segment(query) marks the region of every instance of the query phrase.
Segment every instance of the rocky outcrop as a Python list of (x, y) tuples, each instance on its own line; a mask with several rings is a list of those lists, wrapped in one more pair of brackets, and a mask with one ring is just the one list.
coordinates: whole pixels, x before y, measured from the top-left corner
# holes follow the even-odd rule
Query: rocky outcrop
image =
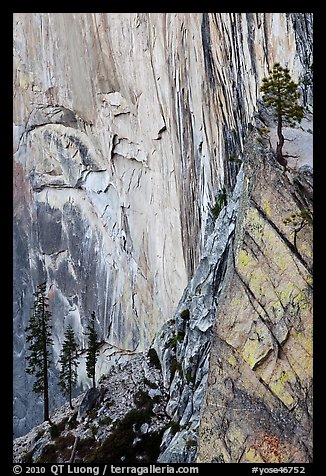
[(90, 412), (97, 402), (100, 395), (100, 390), (96, 388), (92, 387), (85, 394), (79, 406), (78, 413), (78, 420), (81, 421)]
[[(270, 462), (310, 462), (312, 457), (312, 222), (310, 218), (302, 223), (299, 218), (312, 211), (312, 171), (309, 166), (285, 171), (277, 163), (267, 141), (262, 140), (257, 128), (249, 137), (243, 153), (243, 162), (232, 197), (222, 211), (209, 235), (201, 261), (179, 304), (175, 320), (166, 325), (155, 343), (156, 350), (160, 351), (170, 395), (167, 410), (178, 426), (178, 432), (173, 436), (169, 429), (164, 435), (159, 462)], [(175, 350), (171, 350), (171, 335), (175, 337)]]
[(215, 223), (211, 220), (212, 232), (208, 235), (204, 253), (198, 267), (179, 304), (175, 319), (167, 323), (154, 342), (154, 346), (162, 362), (165, 384), (169, 387), (170, 397), (166, 411), (175, 422), (179, 430), (175, 435), (169, 429), (164, 436), (159, 462), (192, 462), (196, 453), (197, 435), (200, 418), (200, 412), (207, 385), (207, 378), (210, 352), (211, 348), (211, 331), (215, 319), (219, 293), (226, 269), (226, 265), (234, 232), (244, 176), (242, 169), (239, 173), (238, 181), (233, 194), (227, 206), (223, 209)]
[[(233, 244), (219, 299), (212, 337), (207, 389), (201, 415), (199, 434), (198, 462), (260, 462), (275, 463), (312, 461), (312, 229), (311, 221), (307, 220), (298, 235), (298, 242), (294, 240), (295, 229), (299, 229), (299, 217), (302, 212), (312, 209), (312, 174), (309, 168), (283, 173), (270, 156), (261, 154), (250, 142), (245, 154), (248, 159), (245, 166), (247, 179), (243, 191), (242, 203), (239, 210)], [(287, 218), (296, 217), (294, 227), (289, 226)]]
[[(255, 110), (262, 78), (276, 60), (288, 66), (295, 80), (305, 79), (302, 85), (305, 104), (311, 104), (312, 15), (289, 13), (118, 13), (16, 13), (14, 17), (14, 361), (14, 431), (20, 436), (40, 420), (42, 403), (31, 393), (32, 382), (23, 369), (26, 347), (24, 328), (28, 321), (34, 290), (39, 283), (47, 280), (50, 308), (53, 314), (54, 363), (58, 357), (67, 323), (72, 325), (83, 349), (85, 345), (84, 330), (91, 312), (95, 310), (100, 337), (103, 343), (97, 374), (107, 373), (115, 352), (131, 354), (146, 349), (163, 323), (172, 317), (182, 294), (204, 254), (206, 224), (219, 189), (225, 186), (230, 193), (240, 165), (232, 159), (239, 156)], [(63, 403), (56, 385), (57, 369), (54, 365), (51, 371), (50, 398), (53, 406)], [(79, 386), (85, 389), (89, 385), (83, 360), (79, 371)]]
[(101, 378), (101, 391), (93, 388), (73, 400), (75, 410), (71, 409), (68, 403), (57, 409), (53, 414), (51, 424), (45, 422), (35, 427), (31, 432), (14, 440), (13, 449), (13, 460), (17, 463), (62, 463), (73, 462), (117, 464), (154, 463), (159, 452), (162, 433), (169, 423), (169, 419), (165, 413), (167, 395), (162, 383), (162, 375), (159, 367), (143, 354), (139, 353), (125, 362), (112, 366), (108, 375)]

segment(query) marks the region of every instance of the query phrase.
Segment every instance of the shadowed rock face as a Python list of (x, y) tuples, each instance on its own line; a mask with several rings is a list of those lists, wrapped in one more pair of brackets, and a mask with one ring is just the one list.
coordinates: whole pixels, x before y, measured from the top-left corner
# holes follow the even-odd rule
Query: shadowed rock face
[(85, 394), (83, 399), (80, 404), (78, 411), (78, 420), (81, 421), (94, 406), (96, 402), (100, 395), (100, 391), (96, 388), (90, 388)]
[[(66, 326), (71, 323), (83, 348), (86, 343), (83, 332), (92, 311), (96, 312), (98, 329), (103, 345), (97, 371), (98, 376), (107, 371), (113, 353), (136, 352), (146, 349), (163, 323), (172, 317), (184, 289), (196, 270), (204, 250), (206, 224), (210, 206), (214, 204), (217, 192), (224, 184), (229, 191), (234, 186), (239, 164), (227, 159), (239, 155), (255, 108), (261, 80), (275, 61), (288, 64), (295, 81), (310, 71), (312, 18), (310, 14), (229, 14), (225, 13), (191, 14), (80, 14), (24, 13), (14, 15), (14, 388), (15, 434), (20, 435), (40, 421), (42, 404), (31, 392), (32, 381), (24, 372), (26, 345), (23, 331), (29, 319), (33, 291), (40, 282), (47, 281), (50, 307), (53, 314), (54, 362), (58, 358)], [(50, 398), (54, 406), (62, 402), (56, 383), (57, 368), (51, 370)], [(80, 386), (88, 386), (83, 355), (78, 377)], [(309, 86), (305, 86), (305, 102), (311, 99)]]

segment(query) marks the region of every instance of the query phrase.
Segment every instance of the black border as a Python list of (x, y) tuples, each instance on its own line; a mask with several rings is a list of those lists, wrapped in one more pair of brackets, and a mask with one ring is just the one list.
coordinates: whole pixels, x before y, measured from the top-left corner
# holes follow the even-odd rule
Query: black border
[[(3, 226), (2, 253), (5, 259), (5, 264), (2, 268), (2, 293), (5, 303), (5, 310), (2, 314), (3, 331), (0, 348), (2, 353), (0, 362), (5, 375), (2, 392), (2, 399), (1, 452), (0, 463), (8, 464), (9, 472), (3, 474), (12, 474), (12, 416), (13, 412), (12, 361), (12, 311), (13, 293), (12, 289), (13, 277), (12, 261), (13, 257), (12, 228), (13, 206), (12, 199), (13, 191), (12, 182), (13, 178), (12, 163), (10, 159), (12, 148), (12, 123), (13, 105), (11, 93), (13, 83), (12, 72), (12, 35), (13, 9), (2, 12), (1, 44), (2, 48), (2, 61), (5, 59), (1, 77), (3, 98), (1, 103), (6, 105), (8, 118), (2, 125), (2, 140), (6, 144), (2, 149), (1, 178), (2, 178), (1, 191), (2, 217), (6, 218)], [(324, 304), (321, 298), (323, 283), (322, 277), (324, 269), (322, 260), (323, 242), (323, 219), (325, 203), (323, 180), (325, 176), (322, 171), (326, 160), (325, 155), (321, 142), (322, 132), (322, 125), (320, 108), (320, 102), (323, 97), (321, 86), (321, 75), (320, 70), (324, 64), (319, 59), (323, 51), (324, 38), (323, 31), (325, 19), (320, 10), (306, 4), (304, 10), (295, 2), (282, 3), (278, 6), (275, 1), (269, 5), (256, 5), (257, 12), (261, 11), (263, 7), (272, 7), (272, 12), (278, 11), (285, 12), (312, 12), (314, 16), (314, 156), (314, 219), (314, 273), (317, 278), (314, 305), (314, 408), (315, 415), (314, 422), (314, 459), (313, 463), (298, 466), (307, 466), (307, 474), (313, 474), (313, 469), (323, 462), (323, 443), (324, 437), (321, 416), (322, 400), (324, 396), (322, 381), (323, 370), (321, 348), (323, 341), (322, 323), (326, 317), (323, 311)], [(231, 462), (231, 467), (221, 468), (217, 470), (219, 474), (227, 474), (235, 470), (237, 474), (251, 474), (252, 465), (241, 465)], [(22, 6), (14, 5), (15, 12), (23, 12), (28, 7), (36, 12), (52, 5), (41, 4), (38, 9), (35, 3), (26, 3)], [(111, 10), (115, 6), (119, 7), (123, 5), (104, 3), (100, 8), (94, 5), (94, 10)], [(212, 469), (210, 463), (194, 465), (199, 467), (199, 474), (203, 474), (208, 469)], [(242, 4), (238, 12), (253, 11), (254, 5)], [(186, 7), (196, 14), (199, 6), (205, 7), (197, 2), (193, 6), (187, 2)], [(260, 467), (296, 466), (291, 464), (271, 465), (256, 465)], [(160, 6), (168, 7), (168, 5), (152, 4), (151, 9)], [(65, 11), (56, 2), (57, 11)], [(84, 5), (79, 3), (73, 11)], [(228, 7), (234, 6), (228, 3)], [(214, 3), (214, 7), (220, 6)], [(85, 11), (82, 7), (81, 12)]]

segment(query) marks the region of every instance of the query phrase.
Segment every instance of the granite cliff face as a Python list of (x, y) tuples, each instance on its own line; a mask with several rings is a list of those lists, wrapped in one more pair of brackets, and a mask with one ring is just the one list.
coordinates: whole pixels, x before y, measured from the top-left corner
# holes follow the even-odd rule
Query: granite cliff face
[(219, 296), (215, 322), (212, 329), (211, 350), (207, 386), (199, 431), (198, 461), (279, 463), (286, 462), (312, 462), (312, 376), (312, 225), (307, 223), (300, 233), (298, 242), (294, 243), (293, 231), (284, 221), (293, 214), (299, 214), (304, 210), (312, 210), (312, 175), (308, 168), (284, 176), (271, 160), (265, 159), (251, 147), (247, 153), (251, 160), (247, 171), (249, 179), (244, 182), (232, 249), (228, 255), (225, 273)]
[(218, 463), (267, 462), (310, 462), (312, 458), (312, 225), (309, 219), (298, 234), (298, 240), (294, 240), (293, 227), (289, 226), (287, 218), (312, 209), (312, 169), (306, 166), (284, 172), (277, 163), (267, 141), (260, 142), (259, 132), (255, 131), (248, 137), (243, 155), (244, 160), (231, 198), (209, 233), (201, 261), (180, 302), (174, 320), (167, 323), (155, 342), (155, 348), (160, 355), (170, 396), (166, 410), (179, 429), (175, 435), (168, 429), (163, 438), (160, 462), (214, 462)]
[[(31, 392), (31, 382), (24, 372), (25, 343), (24, 328), (28, 321), (33, 289), (47, 279), (51, 309), (53, 313), (54, 361), (58, 356), (66, 324), (72, 324), (82, 346), (85, 342), (84, 330), (91, 312), (95, 310), (103, 346), (97, 374), (105, 373), (116, 357), (146, 350), (163, 324), (173, 318), (185, 289), (212, 249), (218, 261), (234, 252), (230, 237), (237, 236), (239, 249), (234, 255), (239, 277), (224, 281), (224, 264), (213, 287), (223, 286), (223, 296), (235, 289), (245, 300), (252, 266), (252, 250), (241, 241), (249, 223), (257, 224), (262, 216), (257, 207), (245, 208), (242, 219), (236, 220), (244, 186), (241, 180), (251, 180), (251, 175), (242, 169), (230, 204), (215, 225), (211, 223), (210, 210), (220, 189), (225, 186), (230, 197), (241, 165), (234, 158), (242, 159), (244, 140), (252, 126), (262, 78), (276, 61), (288, 66), (295, 81), (303, 80), (303, 97), (307, 106), (311, 105), (312, 14), (237, 14), (233, 13), (183, 14), (81, 14), (14, 14), (14, 374), (14, 431), (19, 436), (40, 421), (41, 405)], [(233, 348), (254, 360), (251, 377), (270, 383), (285, 369), (276, 362), (275, 374), (270, 369), (275, 343), (269, 332), (277, 332), (256, 318), (266, 338), (266, 349), (244, 349), (245, 342), (234, 342)], [(221, 392), (211, 382), (212, 369), (208, 372), (208, 355), (212, 352), (212, 367), (217, 357), (214, 338), (232, 346), (225, 334), (214, 323), (217, 315), (227, 313), (210, 293), (213, 289), (207, 286), (203, 300), (214, 302), (207, 317), (197, 315), (200, 333), (214, 327), (212, 343), (208, 338), (205, 352), (200, 355), (212, 392)], [(293, 249), (283, 251), (285, 262), (303, 268), (311, 259), (308, 239), (297, 245), (306, 247), (292, 257)], [(204, 460), (207, 429), (204, 409), (200, 431), (202, 442), (198, 449), (198, 457)], [(52, 372), (51, 400), (58, 405), (62, 401), (55, 385), (56, 368)], [(303, 179), (288, 178), (283, 190), (289, 194)], [(281, 308), (294, 299), (294, 291), (287, 288), (288, 296), (279, 299)], [(255, 194), (263, 188), (263, 172), (255, 178)], [(244, 311), (242, 325), (251, 328), (252, 323), (249, 311)], [(272, 195), (268, 198), (272, 215), (280, 196)], [(216, 448), (216, 457), (232, 458), (230, 451)], [(86, 387), (88, 380), (81, 364), (80, 385)], [(211, 233), (220, 225), (218, 249)], [(235, 303), (227, 319), (240, 312)], [(282, 212), (274, 225), (285, 233), (279, 222), (283, 216)], [(205, 387), (203, 379), (203, 390), (197, 403), (201, 406)], [(294, 385), (293, 377), (289, 377), (284, 386)], [(189, 286), (183, 295), (192, 300)], [(268, 218), (263, 202), (256, 201)], [(302, 290), (303, 280), (292, 284)], [(184, 414), (177, 400), (178, 416)], [(273, 306), (269, 287), (268, 305)], [(276, 173), (270, 166), (271, 182)], [(196, 414), (193, 418), (198, 426), (200, 416)], [(242, 257), (249, 262), (241, 268)], [(262, 274), (267, 272), (262, 261)], [(296, 392), (295, 403), (301, 398)], [(173, 414), (172, 402), (168, 411)]]

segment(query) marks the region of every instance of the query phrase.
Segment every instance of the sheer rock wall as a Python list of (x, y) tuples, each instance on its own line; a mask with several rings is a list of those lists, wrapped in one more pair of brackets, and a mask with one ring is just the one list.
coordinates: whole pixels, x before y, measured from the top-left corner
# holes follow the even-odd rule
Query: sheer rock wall
[[(184, 289), (194, 273), (204, 249), (206, 220), (219, 188), (225, 185), (229, 191), (234, 185), (239, 165), (229, 159), (240, 154), (256, 104), (262, 77), (276, 60), (288, 66), (296, 81), (309, 73), (312, 60), (311, 38), (312, 14), (188, 13), (95, 13), (16, 13), (14, 17), (14, 363), (14, 434), (21, 435), (40, 420), (42, 403), (31, 392), (31, 381), (24, 371), (26, 346), (24, 330), (29, 318), (33, 292), (38, 284), (47, 280), (50, 306), (53, 313), (54, 361), (58, 356), (66, 324), (72, 324), (81, 343), (85, 345), (84, 330), (91, 312), (96, 311), (99, 331), (103, 345), (97, 373), (104, 373), (110, 364), (112, 353), (129, 353), (146, 349), (163, 323), (173, 315)], [(54, 406), (62, 401), (55, 383), (57, 370), (54, 366), (51, 376), (50, 398)], [(88, 386), (83, 364), (80, 368), (80, 385)], [(304, 86), (305, 101), (309, 103), (311, 96), (309, 86)]]

